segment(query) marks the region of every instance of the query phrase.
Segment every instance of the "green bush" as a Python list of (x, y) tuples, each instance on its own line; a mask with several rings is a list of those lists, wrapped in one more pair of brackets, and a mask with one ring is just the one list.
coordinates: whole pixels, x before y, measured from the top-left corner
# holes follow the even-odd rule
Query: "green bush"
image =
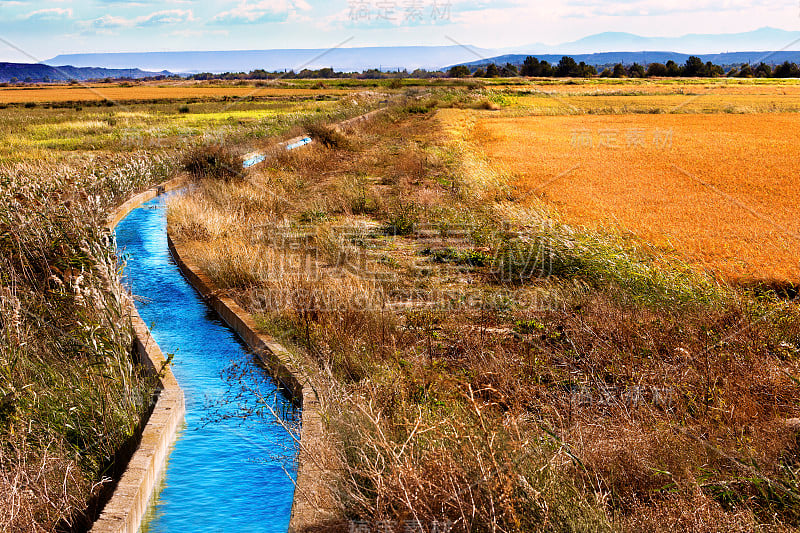
[(556, 227), (525, 237), (500, 237), (494, 247), (494, 253), (491, 260), (492, 274), (497, 282), (515, 284), (546, 278), (579, 279), (594, 287), (617, 285), (636, 298), (654, 303), (664, 302), (713, 301), (717, 295), (714, 285), (709, 280), (692, 272), (688, 266), (672, 261), (668, 264), (657, 264), (656, 259), (629, 245), (595, 235), (574, 233), (565, 228)]
[(423, 255), (429, 255), (434, 263), (447, 263), (459, 265), (466, 265), (476, 267), (483, 267), (490, 263), (490, 258), (488, 254), (484, 252), (470, 249), (466, 250), (460, 250), (453, 248), (445, 248), (447, 249), (433, 250), (428, 249), (423, 251)]
[(392, 235), (406, 236), (414, 233), (418, 219), (418, 213), (414, 205), (402, 205), (390, 212), (384, 228), (385, 233)]

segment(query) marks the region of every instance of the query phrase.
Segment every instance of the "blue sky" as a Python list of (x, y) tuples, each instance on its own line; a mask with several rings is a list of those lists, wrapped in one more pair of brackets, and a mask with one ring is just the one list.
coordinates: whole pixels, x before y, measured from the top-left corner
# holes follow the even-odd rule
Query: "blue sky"
[(71, 0), (0, 0), (0, 61), (27, 61), (47, 59), (61, 53), (82, 52), (266, 49), (271, 48), (326, 48), (348, 40), (347, 46), (404, 45), (449, 45), (454, 41), (490, 48), (508, 47), (541, 42), (552, 44), (569, 41), (603, 31), (623, 31), (652, 36), (676, 36), (688, 33), (723, 33), (747, 31), (766, 26), (800, 31), (800, 0), (772, 0), (768, 2), (749, 0), (627, 0), (611, 2), (598, 0), (549, 0), (535, 3), (518, 0), (225, 0), (198, 2), (187, 0), (96, 0), (79, 2)]

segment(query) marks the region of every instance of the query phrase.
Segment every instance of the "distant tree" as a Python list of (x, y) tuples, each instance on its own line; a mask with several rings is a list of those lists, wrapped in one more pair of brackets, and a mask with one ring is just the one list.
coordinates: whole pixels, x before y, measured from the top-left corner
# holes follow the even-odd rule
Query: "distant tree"
[(567, 56), (563, 56), (557, 65), (555, 75), (558, 77), (579, 77), (581, 74), (579, 67), (574, 58)]
[(792, 62), (786, 61), (784, 63), (776, 67), (772, 75), (777, 78), (796, 78), (800, 77), (800, 67), (796, 64)]
[(635, 78), (643, 78), (645, 75), (645, 70), (643, 66), (635, 62), (628, 69), (628, 73), (630, 77)]
[(727, 72), (726, 76), (729, 77), (738, 77), (739, 73), (740, 72), (738, 67), (733, 67)]
[(696, 56), (690, 56), (687, 60), (685, 66), (683, 74), (686, 77), (703, 77), (707, 76), (706, 65), (702, 61), (702, 59)]
[(510, 63), (505, 63), (507, 64), (500, 69), (500, 75), (503, 77), (516, 77), (519, 75), (518, 68), (514, 65)]
[(763, 62), (761, 62), (758, 67), (754, 70), (755, 77), (762, 78), (767, 78), (772, 77), (772, 68), (768, 65)]
[(555, 74), (555, 70), (553, 66), (547, 61), (542, 60), (540, 64), (541, 70), (541, 77), (553, 77)]
[(592, 77), (597, 75), (597, 70), (593, 65), (589, 65), (582, 61), (578, 64), (579, 76), (586, 78)]
[(498, 77), (500, 76), (500, 72), (498, 68), (494, 63), (491, 63), (487, 66), (486, 71), (486, 77), (489, 78), (493, 78)]
[[(336, 76), (336, 74), (333, 68), (327, 67), (319, 70), (318, 74), (320, 78), (324, 78), (328, 79), (337, 77)], [(264, 74), (266, 74), (265, 71)]]
[(627, 76), (628, 75), (627, 71), (624, 66), (620, 63), (616, 63), (618, 64), (614, 65), (612, 76), (614, 78), (622, 78)]
[(743, 64), (739, 70), (737, 77), (744, 78), (754, 78), (755, 74), (750, 64)]
[[(270, 79), (270, 74), (266, 70), (262, 69), (255, 69), (249, 73), (249, 78), (259, 80)], [(319, 76), (325, 78), (329, 78), (334, 77), (335, 73), (333, 70), (334, 69), (326, 68), (319, 71)]]
[[(384, 77), (384, 73), (378, 69), (369, 69), (362, 72), (361, 78), (366, 79), (381, 79)], [(286, 77), (290, 77), (290, 74), (287, 74)]]
[(605, 78), (611, 77), (612, 75), (612, 70), (607, 67), (600, 73), (600, 77)]
[(664, 64), (655, 62), (657, 63), (651, 63), (649, 64), (645, 75), (648, 77), (667, 77), (667, 68)]
[(678, 77), (682, 75), (682, 70), (680, 66), (676, 62), (672, 60), (668, 60), (665, 65), (667, 72), (667, 77)]
[(452, 67), (448, 71), (448, 77), (455, 78), (460, 78), (470, 76), (470, 71), (468, 67), (464, 65), (457, 65)]
[(724, 70), (722, 67), (715, 64), (710, 61), (708, 61), (705, 66), (705, 75), (709, 77), (719, 77), (724, 74)]
[(17, 77), (13, 77), (10, 79), (10, 83), (15, 84), (19, 82), (19, 79)]
[(473, 77), (478, 78), (482, 78), (486, 77), (486, 72), (484, 69), (480, 68), (478, 68), (473, 75)]
[(539, 61), (536, 57), (528, 56), (524, 61), (520, 73), (522, 76), (535, 77), (541, 76), (541, 66)]

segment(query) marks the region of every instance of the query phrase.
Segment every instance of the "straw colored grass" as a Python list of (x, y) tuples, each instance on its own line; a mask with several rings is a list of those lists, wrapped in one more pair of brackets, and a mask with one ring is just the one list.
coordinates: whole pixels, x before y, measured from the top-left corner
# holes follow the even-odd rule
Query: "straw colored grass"
[(473, 144), (474, 119), (497, 112), (429, 111), (456, 101), (470, 109), (473, 102), (442, 98), (432, 104), (404, 103), (379, 119), (346, 132), (346, 142), (283, 153), (235, 184), (203, 180), (193, 194), (171, 204), (170, 229), (184, 238), (194, 260), (255, 316), (264, 331), (281, 339), (310, 374), (324, 406), (328, 441), (339, 471), (335, 488), (344, 531), (350, 518), (376, 524), (422, 524), (427, 532), (435, 520), (448, 520), (454, 531), (749, 530), (759, 525), (776, 530), (800, 526), (797, 427), (785, 421), (800, 416), (800, 314), (793, 303), (724, 288), (640, 243), (566, 224), (548, 209), (547, 200), (526, 194), (517, 175), (503, 172)]

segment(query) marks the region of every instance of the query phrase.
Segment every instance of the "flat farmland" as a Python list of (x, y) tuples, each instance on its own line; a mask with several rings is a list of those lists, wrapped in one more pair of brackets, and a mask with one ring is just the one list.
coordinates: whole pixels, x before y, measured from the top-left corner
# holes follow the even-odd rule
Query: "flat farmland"
[(345, 89), (331, 89), (319, 90), (308, 88), (282, 87), (278, 86), (270, 87), (240, 86), (236, 87), (196, 86), (187, 86), (183, 85), (167, 86), (136, 85), (132, 86), (108, 85), (92, 85), (90, 86), (63, 86), (28, 88), (8, 88), (0, 89), (0, 104), (27, 103), (91, 102), (108, 100), (118, 102), (194, 99), (219, 99), (227, 97), (239, 98), (252, 97), (257, 98), (328, 95), (341, 95), (352, 91)]
[(795, 155), (800, 142), (798, 115), (787, 113), (628, 115), (592, 115), (512, 118), (485, 112), (459, 112), (461, 116), (450, 120), (461, 121), (465, 138), (486, 154), (492, 165), (509, 175), (521, 196), (542, 199), (569, 222), (591, 228), (633, 234), (659, 247), (675, 251), (690, 262), (731, 281), (800, 281), (800, 220), (796, 195), (800, 184), (800, 162)]

